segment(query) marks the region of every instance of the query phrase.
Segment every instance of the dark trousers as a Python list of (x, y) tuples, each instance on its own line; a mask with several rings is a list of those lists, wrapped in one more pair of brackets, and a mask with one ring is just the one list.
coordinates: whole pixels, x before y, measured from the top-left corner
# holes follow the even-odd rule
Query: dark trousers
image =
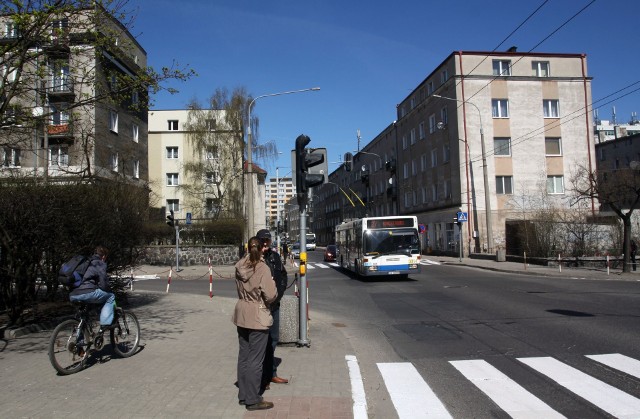
[(262, 383), (263, 387), (270, 383), (272, 377), (277, 376), (277, 366), (275, 360), (275, 349), (279, 341), (279, 306), (271, 311), (273, 323), (269, 330), (269, 335), (264, 359), (262, 377)]
[(256, 330), (237, 327), (239, 343), (239, 350), (237, 370), (237, 378), (239, 391), (237, 397), (248, 405), (254, 404), (261, 401), (260, 390), (262, 371), (268, 337), (268, 330)]

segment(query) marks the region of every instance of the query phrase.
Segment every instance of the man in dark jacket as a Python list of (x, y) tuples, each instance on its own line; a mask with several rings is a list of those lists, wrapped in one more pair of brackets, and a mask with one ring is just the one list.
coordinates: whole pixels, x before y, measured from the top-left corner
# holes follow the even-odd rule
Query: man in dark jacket
[(263, 256), (266, 263), (270, 268), (278, 293), (276, 300), (270, 304), (271, 312), (273, 319), (273, 323), (269, 330), (269, 336), (263, 368), (263, 377), (262, 382), (264, 388), (268, 388), (270, 382), (282, 384), (288, 383), (288, 380), (277, 376), (277, 367), (274, 356), (276, 347), (279, 341), (279, 316), (280, 300), (286, 291), (287, 281), (287, 273), (285, 267), (279, 254), (271, 249), (272, 244), (270, 231), (262, 229), (255, 235), (263, 241)]
[(83, 277), (82, 283), (70, 293), (70, 301), (77, 301), (89, 303), (104, 303), (100, 316), (100, 321), (101, 329), (105, 329), (112, 324), (114, 315), (115, 295), (111, 292), (108, 281), (106, 260), (108, 255), (108, 249), (102, 246), (98, 246), (95, 250), (95, 254), (90, 258), (90, 263)]

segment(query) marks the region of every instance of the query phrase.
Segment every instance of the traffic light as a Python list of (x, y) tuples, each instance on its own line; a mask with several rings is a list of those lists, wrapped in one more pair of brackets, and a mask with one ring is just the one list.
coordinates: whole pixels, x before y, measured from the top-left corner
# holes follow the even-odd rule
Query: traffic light
[(297, 137), (295, 144), (295, 153), (296, 161), (295, 165), (297, 198), (299, 207), (302, 209), (306, 206), (308, 199), (308, 189), (320, 185), (324, 183), (326, 174), (322, 173), (313, 174), (309, 173), (309, 168), (325, 163), (325, 157), (326, 149), (317, 149), (321, 151), (312, 150), (308, 151), (305, 147), (312, 140), (307, 136), (303, 134)]
[(170, 227), (174, 227), (175, 226), (174, 211), (172, 210), (170, 210), (170, 215), (167, 216), (167, 223)]
[(348, 152), (344, 154), (344, 163), (345, 171), (349, 172), (352, 171), (353, 167), (353, 154), (349, 152)]

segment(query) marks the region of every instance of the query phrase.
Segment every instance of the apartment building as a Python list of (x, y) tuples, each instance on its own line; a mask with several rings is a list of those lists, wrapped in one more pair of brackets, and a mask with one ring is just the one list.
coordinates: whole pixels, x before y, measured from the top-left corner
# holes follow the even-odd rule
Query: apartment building
[[(466, 252), (493, 252), (508, 245), (507, 230), (513, 231), (531, 208), (522, 205), (523, 199), (537, 194), (545, 196), (561, 207), (568, 207), (566, 183), (573, 167), (580, 164), (595, 168), (592, 116), (588, 110), (591, 102), (591, 79), (587, 74), (586, 56), (581, 54), (519, 53), (514, 49), (504, 52), (455, 51), (443, 61), (397, 105), (395, 122), (353, 158), (352, 172), (345, 171), (346, 163), (330, 175), (330, 180), (340, 185), (343, 190), (359, 188), (365, 213), (373, 215), (415, 215), (426, 228), (425, 246), (427, 251), (458, 252), (458, 243), (463, 243)], [(319, 192), (330, 202), (342, 200), (341, 211), (351, 215), (342, 198), (329, 199), (327, 195), (343, 193), (331, 185), (323, 185)], [(458, 212), (466, 212), (467, 218), (460, 232), (454, 221)], [(336, 211), (321, 204), (316, 214)]]
[(124, 178), (143, 187), (147, 179), (147, 93), (135, 75), (147, 66), (147, 53), (122, 24), (100, 7), (88, 9), (68, 10), (63, 13), (46, 12), (35, 19), (14, 20), (13, 16), (0, 16), (0, 47), (3, 52), (0, 62), (0, 90), (2, 114), (0, 136), (0, 177), (34, 176), (52, 181)]
[(266, 215), (268, 228), (274, 230), (277, 225), (279, 219), (283, 227), (285, 217), (284, 212), (285, 205), (295, 194), (295, 189), (291, 177), (285, 177), (281, 178), (277, 177), (275, 178), (270, 178), (266, 185)]
[[(219, 110), (183, 109), (181, 110), (153, 110), (149, 112), (149, 182), (152, 193), (151, 206), (157, 208), (164, 208), (167, 213), (173, 210), (177, 219), (185, 219), (189, 212), (194, 223), (200, 220), (234, 218), (246, 218), (247, 162), (243, 160), (243, 139), (242, 132), (228, 129), (225, 119), (225, 111)], [(254, 199), (254, 209), (256, 229), (265, 228), (265, 209), (264, 205), (266, 192), (265, 182), (266, 172), (253, 163)]]

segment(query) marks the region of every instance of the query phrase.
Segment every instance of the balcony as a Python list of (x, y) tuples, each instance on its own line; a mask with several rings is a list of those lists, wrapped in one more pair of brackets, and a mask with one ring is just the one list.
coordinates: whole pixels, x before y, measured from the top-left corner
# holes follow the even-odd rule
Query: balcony
[(73, 127), (70, 121), (65, 121), (67, 122), (56, 124), (51, 124), (47, 125), (47, 135), (51, 138), (66, 138), (73, 137)]
[(58, 31), (55, 33), (50, 35), (48, 39), (43, 43), (43, 49), (50, 55), (55, 55), (59, 54), (66, 55), (70, 53), (70, 38), (68, 30)]
[(72, 102), (75, 96), (74, 83), (74, 79), (68, 75), (64, 77), (55, 77), (47, 80), (46, 89), (50, 102)]

